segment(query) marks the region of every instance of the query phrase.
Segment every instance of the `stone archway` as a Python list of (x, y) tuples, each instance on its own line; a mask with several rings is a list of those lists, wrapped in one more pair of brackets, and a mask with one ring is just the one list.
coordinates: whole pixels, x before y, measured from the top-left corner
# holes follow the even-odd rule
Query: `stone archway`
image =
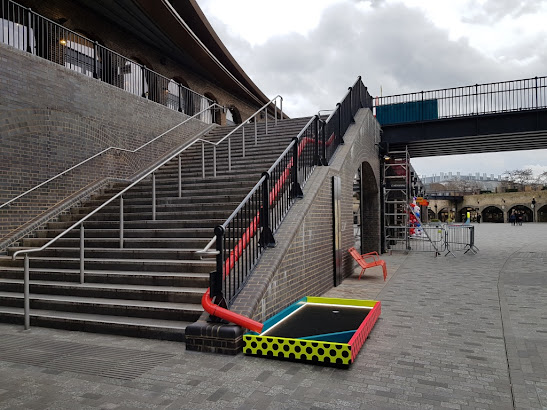
[(446, 207), (441, 209), (438, 212), (438, 218), (440, 222), (448, 222), (448, 220), (450, 217), (450, 212), (449, 208)]
[(547, 222), (547, 205), (544, 205), (537, 210), (537, 222)]
[(516, 217), (517, 222), (529, 222), (533, 221), (533, 212), (529, 207), (522, 205), (515, 205), (508, 210), (507, 217), (509, 218), (513, 213), (517, 216)]
[(378, 245), (381, 239), (379, 225), (380, 227), (380, 197), (378, 187), (378, 182), (371, 166), (369, 162), (362, 162), (356, 173), (360, 178), (357, 192), (354, 184), (354, 198), (358, 199), (359, 204), (357, 212), (360, 228), (359, 233), (360, 237), (361, 253), (374, 251), (378, 251)]
[(483, 209), (482, 213), (482, 221), (484, 222), (503, 223), (504, 221), (504, 211), (496, 206), (488, 206)]

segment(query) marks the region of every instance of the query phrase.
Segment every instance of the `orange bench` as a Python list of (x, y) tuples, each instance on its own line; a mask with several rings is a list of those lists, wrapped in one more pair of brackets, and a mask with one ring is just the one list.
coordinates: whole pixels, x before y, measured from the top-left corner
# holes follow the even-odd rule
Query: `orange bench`
[(363, 268), (359, 276), (359, 280), (367, 268), (378, 266), (382, 266), (383, 271), (384, 281), (386, 280), (387, 274), (386, 264), (385, 261), (380, 259), (378, 254), (376, 251), (363, 254), (363, 255), (359, 254), (357, 250), (353, 247), (348, 250), (351, 255), (359, 264)]

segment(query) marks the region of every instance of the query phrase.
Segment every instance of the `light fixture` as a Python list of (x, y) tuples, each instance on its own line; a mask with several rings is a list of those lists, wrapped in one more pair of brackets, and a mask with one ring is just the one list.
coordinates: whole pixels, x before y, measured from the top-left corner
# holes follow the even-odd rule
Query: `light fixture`
[(66, 46), (67, 42), (65, 39), (61, 39), (60, 42), (61, 45)]

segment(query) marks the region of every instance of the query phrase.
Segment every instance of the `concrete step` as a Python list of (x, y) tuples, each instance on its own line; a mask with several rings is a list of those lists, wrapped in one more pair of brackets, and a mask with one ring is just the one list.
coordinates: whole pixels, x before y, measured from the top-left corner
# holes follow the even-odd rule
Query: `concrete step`
[[(145, 228), (139, 229), (126, 228), (124, 223), (124, 239), (139, 238), (146, 238), (150, 239), (155, 238), (192, 238), (198, 240), (201, 238), (210, 238), (214, 232), (210, 227), (202, 228), (174, 228), (152, 229)], [(119, 238), (119, 234), (120, 230), (113, 227), (106, 229), (97, 229), (85, 223), (85, 238)], [(55, 237), (64, 231), (65, 229), (48, 229), (46, 238), (36, 238), (41, 240)], [(80, 228), (76, 228), (66, 234), (65, 238), (79, 238), (80, 232)], [(34, 240), (35, 238), (30, 238), (26, 240)]]
[[(214, 227), (224, 223), (225, 219), (211, 219), (206, 221), (194, 220), (146, 220), (124, 221), (124, 230), (133, 229), (209, 229), (213, 230)], [(119, 229), (119, 221), (114, 221), (86, 221), (85, 225), (86, 229)], [(62, 222), (56, 221), (58, 222), (48, 222), (48, 229), (60, 229), (64, 230), (70, 227), (74, 223), (70, 221)]]
[[(122, 270), (135, 271), (140, 270), (148, 272), (198, 272), (207, 273), (212, 271), (215, 267), (214, 261), (205, 260), (185, 260), (163, 259), (122, 259), (88, 258), (86, 257), (84, 263), (85, 269), (98, 270)], [(46, 257), (32, 256), (29, 258), (30, 266), (38, 268), (55, 268), (59, 267), (69, 269), (79, 269), (80, 265), (80, 258), (58, 257)], [(12, 260), (11, 258), (2, 258), (0, 266), (23, 267), (23, 259)]]
[[(30, 309), (64, 311), (98, 315), (119, 316), (179, 321), (196, 321), (204, 310), (199, 304), (164, 302), (156, 302), (144, 300), (129, 300), (85, 297), (29, 293)], [(5, 306), (23, 308), (24, 304), (23, 294), (0, 291), (0, 306)]]
[[(127, 271), (95, 270), (85, 269), (85, 282), (89, 284), (94, 283), (122, 284), (148, 286), (165, 286), (207, 288), (209, 285), (209, 273), (161, 272)], [(44, 281), (74, 282), (79, 283), (80, 279), (80, 269), (49, 268), (37, 268), (30, 266), (29, 271), (29, 275), (33, 280)], [(0, 269), (0, 278), (9, 279), (21, 279), (23, 270), (19, 267), (12, 267), (2, 266)]]
[[(167, 203), (163, 201), (156, 201), (156, 213), (167, 212), (183, 212), (194, 209), (196, 207), (204, 211), (209, 210), (216, 210), (221, 209), (229, 211), (235, 209), (241, 202), (245, 196), (221, 196), (217, 198), (213, 197), (193, 197), (178, 199), (174, 199)], [(152, 201), (148, 204), (141, 204), (137, 205), (124, 203), (124, 215), (134, 213), (147, 212), (151, 211), (152, 205)], [(97, 208), (92, 206), (88, 207), (84, 206), (70, 209), (72, 214), (89, 214)], [(100, 213), (110, 213), (119, 212), (119, 205), (108, 205), (96, 212)]]
[[(33, 309), (30, 313), (30, 320), (31, 326), (38, 326), (79, 331), (122, 335), (126, 336), (176, 341), (185, 341), (185, 327), (194, 322), (164, 320), (101, 315)], [(7, 323), (24, 324), (23, 308), (5, 307), (0, 306), (0, 321)]]
[[(160, 248), (154, 249), (149, 247), (143, 248), (110, 248), (100, 247), (98, 248), (86, 246), (85, 251), (85, 258), (98, 259), (96, 258), (113, 259), (151, 259), (188, 260), (201, 260), (200, 256), (195, 252), (204, 248), (210, 239), (203, 242), (203, 246), (199, 247), (194, 247), (199, 244), (189, 238), (187, 246), (193, 245), (195, 246), (189, 249), (169, 248)], [(75, 247), (55, 247), (51, 246), (42, 251), (35, 253), (36, 257), (71, 258), (78, 258), (80, 252), (79, 241), (74, 243)], [(12, 255), (16, 251), (23, 249), (31, 249), (31, 247), (13, 247), (8, 249), (8, 255)]]
[[(48, 281), (30, 280), (30, 293), (64, 296), (68, 296), (98, 298), (151, 301), (164, 302), (200, 304), (202, 297), (207, 288), (183, 287), (157, 286), (150, 286), (123, 284), (89, 283), (83, 284), (72, 282)], [(10, 279), (0, 278), (0, 292), (23, 292), (23, 279)]]
[[(235, 207), (230, 210), (214, 209), (216, 210), (205, 211), (171, 212), (157, 212), (156, 216), (156, 220), (169, 220), (178, 219), (182, 221), (205, 221), (206, 224), (209, 219), (222, 219), (224, 222), (231, 213)], [(119, 212), (115, 213), (101, 213), (103, 212), (90, 216), (89, 221), (119, 221), (120, 216)], [(145, 221), (152, 220), (152, 211), (148, 212), (143, 212), (136, 214), (130, 214), (124, 215), (124, 221)], [(86, 215), (80, 214), (65, 214), (59, 216), (59, 220), (64, 222), (69, 221), (77, 221), (83, 218)]]

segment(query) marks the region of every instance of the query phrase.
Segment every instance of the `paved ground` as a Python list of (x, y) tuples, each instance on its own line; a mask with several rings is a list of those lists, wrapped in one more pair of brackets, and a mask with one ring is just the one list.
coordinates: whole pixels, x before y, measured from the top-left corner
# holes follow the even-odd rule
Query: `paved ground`
[(456, 253), (456, 257), (434, 257), (430, 254), (385, 255), (389, 271), (388, 282), (382, 282), (380, 268), (357, 281), (357, 273), (326, 296), (382, 300), (382, 315), (354, 364), (347, 370), (242, 356), (208, 355), (185, 351), (184, 344), (36, 328), (24, 333), (20, 326), (0, 325), (0, 409), (81, 409), (92, 408), (115, 409), (151, 408), (172, 409), (366, 409), (446, 408), (451, 409), (547, 409), (547, 224), (528, 224), (521, 227), (493, 224), (476, 225), (476, 243), (481, 251), (476, 255)]

